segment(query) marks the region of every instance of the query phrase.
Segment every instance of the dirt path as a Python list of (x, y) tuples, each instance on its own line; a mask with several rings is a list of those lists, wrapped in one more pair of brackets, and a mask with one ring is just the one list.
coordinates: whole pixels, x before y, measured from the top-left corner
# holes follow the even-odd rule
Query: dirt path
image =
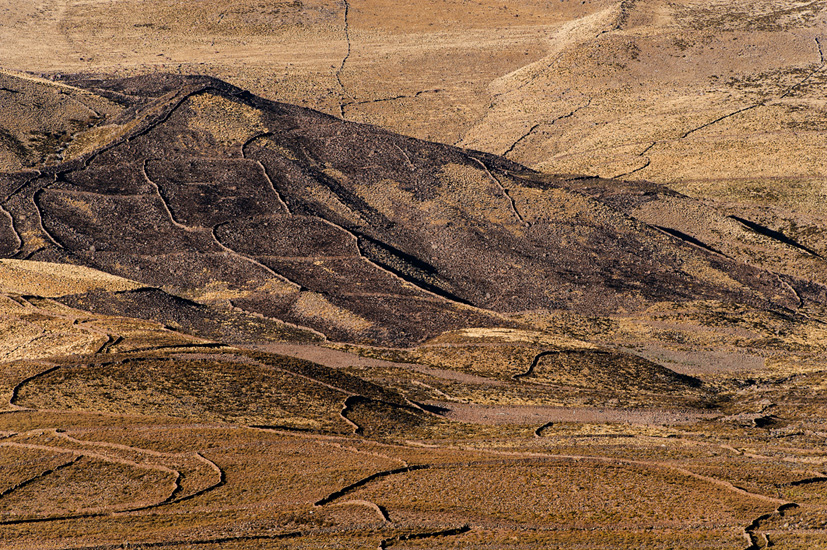
[(715, 417), (720, 414), (686, 409), (669, 410), (655, 409), (626, 409), (595, 407), (580, 407), (576, 408), (548, 406), (492, 405), (438, 401), (429, 401), (425, 404), (447, 409), (442, 415), (452, 420), (476, 424), (492, 425), (511, 424), (542, 424), (545, 428), (549, 422), (606, 423), (621, 423), (656, 426), (663, 426), (684, 424)]
[(340, 369), (353, 367), (358, 368), (395, 368), (412, 371), (438, 378), (472, 384), (480, 384), (492, 386), (499, 386), (506, 385), (505, 382), (474, 375), (412, 363), (402, 363), (360, 356), (346, 352), (313, 345), (297, 344), (270, 343), (260, 345), (240, 346), (272, 353), (308, 360), (331, 368)]

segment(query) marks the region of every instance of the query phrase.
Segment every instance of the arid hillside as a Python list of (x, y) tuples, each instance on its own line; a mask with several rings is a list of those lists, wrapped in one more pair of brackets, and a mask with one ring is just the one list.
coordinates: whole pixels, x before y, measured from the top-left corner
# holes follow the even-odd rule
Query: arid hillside
[[(62, 0), (9, 0), (0, 19), (0, 58), (4, 69), (50, 74), (79, 73), (129, 76), (162, 72), (213, 75), (264, 97), (306, 106), (355, 121), (373, 123), (405, 135), (484, 150), (551, 173), (571, 173), (654, 181), (694, 197), (756, 203), (765, 209), (765, 221), (792, 226), (823, 226), (822, 156), (825, 2), (818, 0), (691, 0), (483, 1), (435, 0), (403, 4), (381, 0), (321, 0), (286, 2), (203, 0), (181, 9), (175, 0), (84, 2)], [(800, 219), (779, 219), (773, 208), (779, 202), (799, 208)]]
[(823, 265), (824, 241), (812, 234), (805, 244), (756, 222), (652, 184), (620, 184), (607, 180), (547, 176), (487, 154), (417, 140), (286, 104), (270, 102), (214, 79), (177, 77), (76, 81), (88, 91), (8, 76), (6, 81), (22, 101), (57, 94), (66, 98), (51, 118), (34, 120), (65, 128), (69, 111), (93, 93), (92, 104), (116, 103), (118, 108), (51, 142), (56, 164), (39, 164), (28, 148), (6, 147), (12, 161), (32, 168), (4, 176), (6, 222), (1, 234), (5, 257), (83, 264), (203, 303), (219, 303), (305, 326), (333, 339), (383, 345), (412, 345), (450, 330), (474, 326), (515, 326), (514, 313), (562, 310), (592, 315), (639, 311), (656, 303), (713, 300), (739, 303), (763, 310), (799, 314), (827, 304)]
[[(420, 140), (286, 103), (270, 101), (214, 78), (162, 75), (121, 79), (68, 74), (57, 81), (6, 71), (1, 86), (14, 100), (5, 110), (9, 130), (2, 143), (0, 259), (0, 394), (7, 401), (0, 411), (0, 540), (3, 548), (256, 548), (315, 547), (670, 548), (676, 545), (712, 548), (810, 548), (825, 544), (824, 367), (827, 290), (824, 233), (766, 225), (756, 204), (699, 200), (655, 183), (545, 174), (488, 153)], [(774, 210), (793, 220), (800, 211), (779, 203)]]
[(827, 549), (827, 225), (822, 154), (827, 1), (734, 0), (432, 0), (404, 3), (381, 0), (152, 0), (6, 0), (0, 14), (0, 550), (367, 548), (618, 549)]

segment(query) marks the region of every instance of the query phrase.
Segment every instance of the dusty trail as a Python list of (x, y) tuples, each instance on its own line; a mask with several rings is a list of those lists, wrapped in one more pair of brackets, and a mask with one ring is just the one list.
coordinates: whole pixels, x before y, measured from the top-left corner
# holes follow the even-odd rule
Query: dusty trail
[(418, 540), (422, 539), (447, 537), (459, 535), (471, 531), (471, 527), (468, 525), (463, 525), (462, 527), (446, 529), (445, 530), (406, 534), (402, 535), (398, 535), (390, 538), (384, 539), (378, 544), (378, 549), (381, 550), (385, 549), (399, 542), (402, 542), (410, 540)]
[[(46, 338), (50, 335), (44, 330), (41, 334), (23, 343), (16, 346), (10, 350), (3, 353), (3, 360), (11, 356), (19, 350), (29, 346), (35, 342), (42, 339)], [(27, 323), (28, 325), (33, 326), (38, 326), (31, 323)]]
[(25, 443), (10, 441), (1, 441), (0, 447), (16, 447), (33, 450), (63, 453), (69, 453), (83, 457), (98, 459), (107, 462), (115, 463), (141, 469), (148, 469), (160, 471), (175, 477), (181, 473), (176, 470), (162, 465), (156, 464), (142, 463), (119, 457), (113, 457), (112, 455), (91, 451), (87, 449), (75, 449), (29, 443)]
[[(85, 332), (106, 339), (106, 341), (96, 353), (103, 353), (106, 348), (122, 340), (121, 336), (110, 332), (98, 329), (87, 324), (96, 320), (92, 317), (84, 317), (68, 315), (45, 309), (35, 305), (26, 297), (20, 295), (19, 299), (22, 306), (44, 316), (60, 319), (70, 322), (72, 326), (77, 327)], [(62, 309), (66, 307), (50, 298), (43, 298), (48, 302)]]
[(141, 164), (141, 172), (144, 179), (154, 190), (161, 202), (162, 207), (166, 213), (172, 225), (179, 229), (183, 230), (190, 233), (205, 233), (204, 229), (195, 228), (185, 225), (176, 219), (169, 205), (168, 200), (163, 194), (159, 185), (150, 178), (147, 171), (147, 166), (149, 162), (155, 162), (160, 161), (163, 159), (149, 158), (144, 158)]
[[(222, 537), (206, 539), (182, 540), (172, 540), (160, 542), (139, 543), (138, 548), (167, 548), (179, 546), (193, 546), (216, 545), (235, 542), (249, 542), (271, 540), (281, 540), (301, 537), (305, 534), (301, 532), (287, 532), (289, 533), (273, 534), (245, 535)], [(113, 544), (109, 545), (103, 545), (72, 547), (63, 548), (60, 550), (120, 550), (125, 548), (124, 544)]]
[(359, 499), (349, 500), (331, 505), (334, 506), (342, 506), (353, 505), (366, 507), (377, 513), (381, 520), (387, 523), (392, 523), (387, 510), (383, 507), (371, 501)]
[(216, 230), (223, 225), (230, 222), (224, 222), (213, 227), (210, 233), (214, 242), (223, 250), (228, 254), (241, 260), (253, 264), (267, 272), (277, 279), (287, 284), (295, 287), (297, 292), (306, 290), (302, 285), (275, 271), (261, 262), (250, 256), (238, 252), (222, 243), (216, 234)]
[(815, 37), (814, 39), (817, 49), (819, 57), (818, 66), (800, 81), (785, 91), (778, 99), (782, 99), (786, 97), (802, 86), (819, 72), (823, 70), (827, 64), (827, 60), (825, 60), (825, 56), (821, 42), (820, 37)]
[(535, 425), (539, 423), (548, 424), (557, 422), (576, 423), (626, 423), (634, 425), (663, 426), (677, 425), (695, 422), (699, 420), (715, 418), (719, 414), (689, 409), (627, 409), (608, 407), (571, 407), (536, 405), (493, 405), (430, 400), (425, 403), (445, 410), (441, 416), (455, 421), (483, 425)]
[(505, 188), (500, 180), (494, 176), (485, 163), (473, 156), (468, 155), (470, 158), (480, 165), (489, 177), (495, 184), (503, 195), (509, 202), (511, 211), (517, 219), (519, 223), (527, 227), (529, 225), (519, 211), (513, 198), (507, 189)]
[(291, 216), (293, 215), (288, 205), (281, 194), (276, 187), (265, 166), (258, 160), (247, 157), (246, 152), (246, 148), (255, 141), (262, 138), (276, 135), (272, 132), (263, 132), (255, 135), (243, 143), (240, 148), (242, 158), (253, 161), (259, 166), (262, 171), (264, 176), (281, 206), (284, 208), (286, 215)]
[(508, 384), (503, 381), (446, 369), (437, 368), (415, 363), (403, 363), (366, 357), (334, 349), (306, 344), (273, 343), (261, 345), (245, 345), (241, 347), (256, 349), (276, 354), (289, 356), (307, 360), (335, 369), (342, 369), (351, 367), (374, 368), (395, 368), (414, 371), (437, 378), (471, 384), (477, 384), (495, 386), (499, 387)]
[(23, 245), (23, 241), (22, 237), (19, 232), (15, 226), (15, 221), (12, 215), (4, 208), (0, 202), (0, 212), (4, 217), (8, 218), (8, 226), (11, 230), (14, 236), (17, 243), (14, 250), (8, 255), (12, 257), (17, 255), (20, 251)]
[(31, 201), (34, 206), (34, 211), (37, 216), (37, 223), (40, 230), (47, 240), (60, 249), (66, 248), (44, 227), (43, 220), (42, 210), (38, 202), (38, 198), (45, 188), (41, 188), (34, 192), (31, 198)]
[[(574, 462), (592, 462), (640, 467), (644, 470), (654, 468), (671, 471), (718, 487), (746, 498), (777, 505), (783, 510), (797, 505), (785, 500), (747, 491), (729, 482), (700, 474), (668, 462), (627, 459), (586, 455), (574, 455), (562, 454), (554, 455), (539, 453), (494, 451), (489, 450), (485, 453), (503, 456), (513, 457), (509, 458), (433, 464), (421, 464), (374, 473), (330, 494), (316, 502), (315, 506), (322, 506), (351, 493), (377, 480), (392, 476), (428, 469), (470, 468), (484, 466), (515, 466), (553, 464), (561, 461)], [(447, 447), (432, 446), (436, 448), (451, 448)]]
[[(93, 458), (107, 462), (121, 464), (136, 468), (150, 469), (163, 472), (172, 476), (172, 487), (170, 492), (162, 501), (146, 503), (133, 503), (126, 506), (114, 506), (101, 509), (93, 509), (82, 513), (56, 517), (32, 518), (21, 520), (12, 520), (0, 523), (23, 523), (92, 517), (108, 514), (119, 515), (130, 514), (155, 509), (189, 500), (214, 490), (226, 484), (226, 475), (222, 468), (199, 452), (187, 453), (166, 453), (114, 443), (79, 440), (62, 431), (50, 430), (50, 434), (82, 448), (52, 446), (6, 441), (0, 442), (0, 447), (17, 447), (75, 455), (74, 459), (58, 467), (45, 472), (0, 494), (1, 497), (19, 488), (58, 470), (69, 466), (84, 458)], [(163, 459), (184, 460), (197, 460), (212, 471), (216, 479), (208, 485), (182, 496), (184, 473), (180, 470), (156, 463), (142, 462), (114, 455), (110, 452), (98, 452), (90, 450), (90, 447), (99, 449), (121, 451)], [(43, 430), (35, 430), (39, 435)]]

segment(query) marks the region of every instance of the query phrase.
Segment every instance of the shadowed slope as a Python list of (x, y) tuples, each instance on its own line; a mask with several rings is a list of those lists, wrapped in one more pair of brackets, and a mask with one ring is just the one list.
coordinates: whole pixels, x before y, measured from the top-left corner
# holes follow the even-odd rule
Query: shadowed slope
[[(124, 124), (125, 136), (80, 159), (35, 174), (3, 202), (20, 243), (9, 237), (4, 255), (84, 264), (205, 303), (229, 305), (306, 326), (339, 340), (410, 344), (459, 327), (513, 324), (501, 316), (530, 310), (568, 309), (591, 314), (638, 309), (654, 302), (708, 299), (740, 302), (762, 309), (798, 309), (807, 300), (823, 300), (819, 285), (777, 275), (745, 262), (749, 254), (725, 255), (728, 241), (702, 246), (683, 226), (672, 228), (640, 207), (652, 200), (599, 179), (593, 185), (542, 175), (497, 157), (399, 136), (375, 127), (349, 123), (306, 109), (264, 100), (206, 76), (86, 82), (93, 92), (128, 95), (132, 118)], [(696, 204), (703, 215), (722, 218), (712, 206)], [(662, 207), (678, 215), (686, 206), (678, 201)], [(9, 175), (5, 187), (24, 176)], [(770, 246), (790, 248), (787, 243), (775, 240)], [(663, 199), (677, 195), (660, 190)]]

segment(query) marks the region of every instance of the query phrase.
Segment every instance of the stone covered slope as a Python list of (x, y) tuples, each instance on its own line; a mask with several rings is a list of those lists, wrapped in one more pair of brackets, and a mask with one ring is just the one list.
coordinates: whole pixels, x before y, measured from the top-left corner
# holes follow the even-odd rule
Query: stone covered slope
[[(408, 346), (456, 327), (514, 325), (511, 313), (564, 308), (591, 315), (643, 308), (655, 302), (702, 300), (735, 301), (761, 309), (792, 310), (827, 301), (820, 282), (768, 271), (769, 262), (748, 262), (749, 253), (730, 254), (680, 229), (652, 223), (635, 206), (658, 198), (661, 208), (684, 212), (687, 202), (714, 218), (716, 209), (652, 185), (551, 177), (490, 155), (396, 135), (375, 127), (350, 123), (308, 109), (264, 100), (220, 81), (204, 77), (161, 76), (109, 81), (78, 80), (73, 83), (121, 107), (109, 124), (110, 141), (94, 151), (40, 170), (3, 174), (0, 256), (81, 264), (130, 279), (203, 304), (222, 305), (312, 328), (332, 339)], [(772, 238), (759, 246), (793, 255), (809, 253)], [(752, 230), (740, 223), (730, 237), (749, 249), (758, 245), (743, 237)], [(86, 296), (102, 308), (107, 296)]]

